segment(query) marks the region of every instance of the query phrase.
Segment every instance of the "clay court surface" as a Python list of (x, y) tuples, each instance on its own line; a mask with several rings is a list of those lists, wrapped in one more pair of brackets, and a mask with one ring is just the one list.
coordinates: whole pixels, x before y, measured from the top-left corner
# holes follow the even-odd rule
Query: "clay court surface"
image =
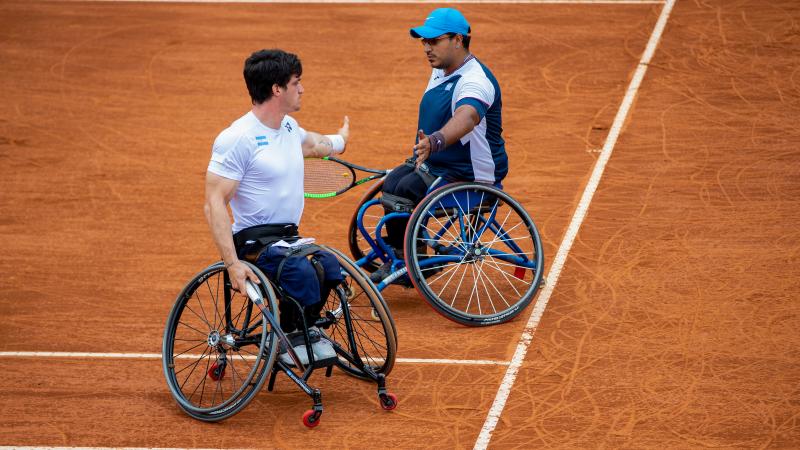
[[(596, 192), (552, 292), (489, 444), (489, 448), (796, 448), (800, 446), (800, 126), (800, 4), (795, 1), (679, 0), (674, 6)], [(204, 175), (215, 135), (250, 107), (240, 72), (243, 60), (255, 49), (282, 46), (303, 59), (304, 107), (295, 116), (305, 128), (332, 134), (346, 113), (351, 119), (352, 136), (345, 158), (364, 166), (391, 168), (408, 155), (413, 144), (418, 103), (430, 70), (420, 47), (407, 34), (434, 6), (429, 4), (225, 4), (5, 1), (0, 2), (0, 294), (0, 352), (160, 353), (164, 323), (175, 296), (192, 275), (218, 258), (202, 213)], [(0, 356), (0, 446), (343, 448), (470, 448), (475, 445), (533, 307), (508, 324), (486, 328), (466, 328), (437, 316), (414, 291), (393, 286), (384, 292), (399, 332), (399, 358), (494, 361), (492, 365), (399, 361), (387, 382), (401, 403), (394, 413), (380, 410), (372, 386), (336, 371), (331, 379), (318, 372), (310, 381), (322, 389), (325, 408), (321, 426), (309, 431), (299, 421), (311, 401), (282, 376), (274, 393), (262, 392), (244, 411), (219, 425), (197, 422), (179, 411), (165, 384), (159, 358)], [(503, 89), (505, 136), (512, 167), (504, 188), (525, 206), (541, 231), (547, 264), (553, 263), (663, 6), (659, 3), (626, 4), (461, 4), (473, 28), (472, 51), (493, 70)], [(345, 250), (347, 223), (365, 187), (337, 198), (307, 201), (301, 233)]]

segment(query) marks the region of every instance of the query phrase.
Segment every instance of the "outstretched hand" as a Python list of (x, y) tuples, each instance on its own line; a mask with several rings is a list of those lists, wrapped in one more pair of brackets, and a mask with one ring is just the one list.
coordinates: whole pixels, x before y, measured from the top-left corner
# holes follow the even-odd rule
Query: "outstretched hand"
[(421, 128), (418, 132), (418, 143), (414, 147), (416, 158), (416, 166), (419, 167), (430, 156), (431, 150), (430, 141), (428, 137), (424, 133)]
[(338, 130), (338, 134), (342, 136), (344, 140), (346, 144), (349, 138), (349, 117), (344, 115), (344, 119), (342, 127)]

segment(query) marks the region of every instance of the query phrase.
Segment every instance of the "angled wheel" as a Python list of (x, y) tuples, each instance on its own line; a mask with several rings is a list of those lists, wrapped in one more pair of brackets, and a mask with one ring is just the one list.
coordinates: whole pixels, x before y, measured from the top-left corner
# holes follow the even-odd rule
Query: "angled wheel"
[(207, 372), (208, 376), (214, 381), (217, 381), (223, 378), (225, 374), (225, 369), (227, 365), (227, 360), (223, 358), (219, 361), (214, 363)]
[[(169, 389), (181, 408), (191, 416), (204, 421), (219, 421), (236, 413), (249, 403), (262, 386), (274, 362), (277, 349), (276, 338), (269, 323), (258, 307), (246, 296), (232, 290), (223, 263), (217, 263), (198, 273), (179, 294), (166, 323), (162, 352), (163, 369)], [(267, 309), (278, 312), (275, 297), (266, 278), (255, 266), (251, 266), (261, 281), (261, 293)]]
[[(380, 193), (385, 179), (381, 179), (373, 184), (367, 192), (362, 197), (358, 204), (349, 224), (348, 231), (348, 242), (350, 251), (352, 256), (355, 260), (359, 260), (368, 254), (372, 250), (370, 246), (364, 239), (358, 228), (357, 222), (359, 209), (367, 202), (377, 197)], [(379, 220), (383, 217), (383, 208), (379, 205), (371, 207), (365, 212), (362, 223), (367, 232), (372, 236), (374, 233)], [(378, 269), (380, 265), (380, 260), (367, 262), (362, 268), (366, 271), (370, 273)]]
[[(339, 251), (325, 246), (324, 248), (337, 256), (345, 276), (345, 280), (339, 288), (332, 290), (326, 302), (323, 314), (334, 322), (324, 331), (335, 344), (336, 351), (339, 355), (337, 366), (350, 375), (365, 379), (369, 378), (360, 367), (367, 366), (376, 373), (387, 375), (391, 372), (396, 358), (397, 336), (394, 323), (388, 308), (382, 296), (365, 274), (352, 261)], [(363, 366), (358, 365), (359, 359)]]
[(396, 395), (392, 393), (387, 393), (381, 395), (379, 399), (382, 409), (389, 411), (396, 409), (398, 404), (398, 400)]
[(435, 310), (451, 320), (470, 326), (486, 326), (505, 322), (514, 318), (531, 302), (541, 283), (544, 263), (539, 234), (532, 220), (522, 206), (503, 191), (492, 186), (476, 183), (453, 183), (432, 192), (419, 204), (410, 218), (405, 237), (405, 260), (410, 278), (416, 289)]
[(313, 428), (319, 425), (321, 418), (321, 411), (307, 410), (302, 417), (302, 421), (305, 426), (309, 428)]

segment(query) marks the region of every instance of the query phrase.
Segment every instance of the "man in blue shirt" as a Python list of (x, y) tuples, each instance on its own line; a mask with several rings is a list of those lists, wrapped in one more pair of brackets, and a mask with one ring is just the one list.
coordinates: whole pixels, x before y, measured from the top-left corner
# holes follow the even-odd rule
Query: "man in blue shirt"
[[(420, 103), (414, 159), (395, 169), (388, 175), (384, 183), (382, 196), (385, 212), (402, 211), (419, 204), (434, 178), (441, 177), (448, 181), (471, 181), (497, 185), (508, 173), (508, 161), (502, 136), (501, 110), (502, 106), (500, 87), (492, 72), (469, 52), (471, 28), (465, 17), (455, 8), (439, 8), (430, 13), (423, 25), (410, 30), (411, 36), (420, 40), (429, 63), (433, 69), (427, 87)], [(386, 222), (387, 242), (401, 256), (407, 220), (398, 219)], [(385, 265), (372, 275), (373, 281), (381, 281), (391, 269)]]

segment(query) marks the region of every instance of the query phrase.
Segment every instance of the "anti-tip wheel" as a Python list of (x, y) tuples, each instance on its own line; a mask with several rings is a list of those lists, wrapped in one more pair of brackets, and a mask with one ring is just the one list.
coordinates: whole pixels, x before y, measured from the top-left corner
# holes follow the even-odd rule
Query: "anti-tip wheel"
[(392, 393), (380, 394), (380, 402), (383, 409), (388, 411), (396, 409), (398, 404), (398, 400), (396, 395)]
[(225, 373), (225, 364), (220, 364), (219, 362), (215, 362), (207, 371), (208, 376), (214, 381), (218, 381), (224, 377)]
[(309, 410), (304, 413), (302, 420), (304, 425), (309, 428), (313, 428), (319, 425), (321, 417), (321, 411)]

